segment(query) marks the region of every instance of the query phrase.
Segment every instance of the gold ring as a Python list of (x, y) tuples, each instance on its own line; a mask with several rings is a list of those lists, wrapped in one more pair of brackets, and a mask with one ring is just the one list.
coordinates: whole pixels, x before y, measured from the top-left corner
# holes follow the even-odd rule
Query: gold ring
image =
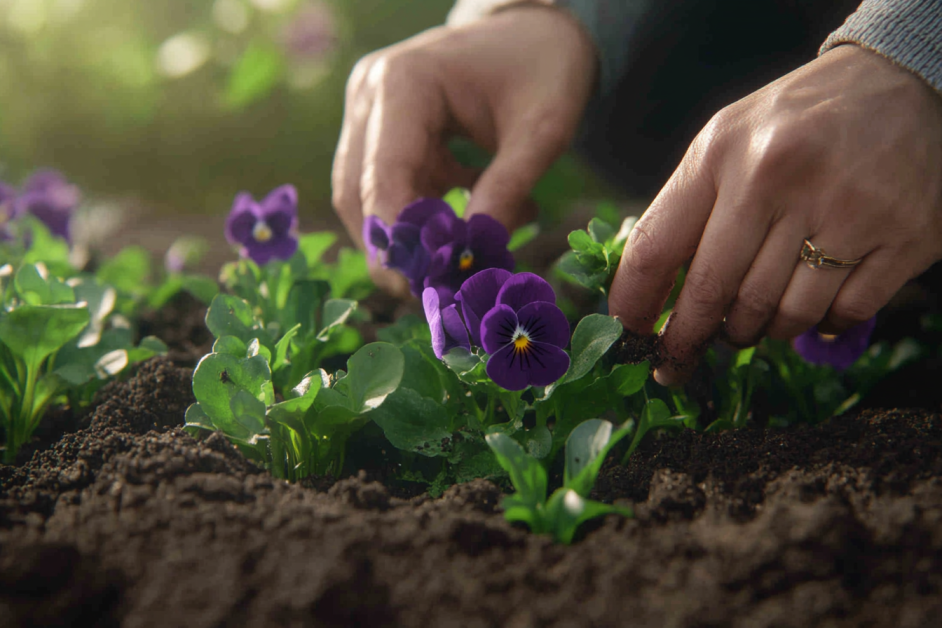
[(864, 259), (844, 260), (832, 257), (826, 254), (823, 249), (814, 246), (808, 239), (804, 239), (800, 257), (810, 268), (815, 269), (824, 267), (842, 269), (851, 268), (859, 264)]

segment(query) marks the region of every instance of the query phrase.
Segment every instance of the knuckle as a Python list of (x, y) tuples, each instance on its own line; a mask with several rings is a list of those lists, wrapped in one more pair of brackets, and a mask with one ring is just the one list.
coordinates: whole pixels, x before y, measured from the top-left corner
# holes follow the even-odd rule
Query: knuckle
[(713, 312), (723, 309), (732, 298), (731, 291), (727, 281), (710, 265), (700, 264), (689, 272), (685, 281), (682, 293), (683, 306), (695, 312)]
[(369, 74), (378, 57), (378, 53), (371, 53), (359, 59), (351, 72), (346, 84), (345, 92), (347, 100), (353, 100), (364, 85)]
[(643, 220), (637, 223), (630, 233), (624, 253), (625, 263), (632, 271), (642, 275), (662, 273), (663, 261), (667, 252), (664, 246), (648, 233), (646, 226)]
[(803, 332), (817, 324), (820, 320), (820, 316), (816, 316), (813, 312), (795, 305), (784, 303), (779, 308), (773, 326), (777, 332), (777, 336), (789, 337)]
[(868, 320), (877, 314), (878, 307), (874, 305), (874, 300), (862, 294), (854, 294), (850, 295), (838, 295), (838, 297), (832, 304), (830, 311), (831, 316), (850, 325), (858, 324)]
[(754, 319), (758, 321), (768, 321), (774, 314), (778, 305), (777, 301), (766, 288), (760, 286), (753, 282), (744, 282), (739, 290), (732, 310), (736, 315)]

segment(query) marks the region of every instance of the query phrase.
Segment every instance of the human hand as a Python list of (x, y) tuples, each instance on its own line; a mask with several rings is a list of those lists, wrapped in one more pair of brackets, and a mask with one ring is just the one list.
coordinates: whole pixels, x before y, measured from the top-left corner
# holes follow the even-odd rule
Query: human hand
[[(569, 16), (553, 8), (523, 7), (507, 10), (459, 28), (439, 27), (365, 57), (355, 67), (348, 82), (343, 126), (333, 166), (333, 204), (353, 239), (361, 245), (363, 216), (376, 214), (391, 224), (404, 206), (421, 196), (440, 196), (453, 187), (473, 188), (467, 214), (487, 213), (511, 230), (531, 220), (535, 205), (526, 201), (533, 185), (570, 142), (594, 84), (597, 62), (591, 42)], [(446, 145), (453, 136), (464, 136), (496, 155), (483, 174), (459, 164)], [(373, 272), (381, 286), (390, 289), (388, 274)]]
[[(916, 76), (872, 52), (850, 44), (835, 49), (719, 112), (694, 140), (680, 164), (631, 233), (610, 292), (609, 307), (629, 331), (650, 334), (681, 264), (692, 258), (685, 284), (661, 337), (664, 360), (654, 375), (664, 385), (685, 382), (717, 331), (735, 346), (753, 345), (764, 335), (787, 340), (821, 322), (822, 331), (835, 334), (874, 316), (903, 284), (942, 257), (942, 98)], [(810, 268), (798, 258), (805, 238), (835, 258), (864, 260), (852, 269)]]

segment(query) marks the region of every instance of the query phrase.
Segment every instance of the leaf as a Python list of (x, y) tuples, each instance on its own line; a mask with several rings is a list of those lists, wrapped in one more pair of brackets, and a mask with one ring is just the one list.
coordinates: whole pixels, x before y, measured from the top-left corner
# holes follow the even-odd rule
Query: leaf
[(219, 292), (219, 286), (218, 282), (210, 277), (199, 274), (184, 274), (181, 279), (181, 287), (204, 304), (209, 304)]
[(78, 340), (78, 347), (82, 348), (92, 346), (99, 342), (104, 326), (105, 320), (113, 310), (117, 299), (117, 293), (112, 287), (101, 285), (92, 279), (80, 279), (72, 285), (76, 300), (86, 302), (89, 310), (90, 321)]
[(186, 411), (185, 416), (185, 427), (192, 427), (214, 431), (216, 428), (209, 417), (203, 410), (199, 403), (197, 402), (190, 405)]
[(460, 218), (462, 218), (466, 210), (467, 205), (470, 199), (470, 193), (467, 189), (461, 188), (453, 188), (444, 195), (443, 200), (451, 206), (455, 213)]
[(624, 328), (616, 318), (599, 314), (592, 314), (582, 319), (577, 326), (572, 337), (571, 365), (563, 382), (570, 382), (580, 379), (592, 370), (596, 363), (621, 336)]
[(279, 340), (275, 345), (271, 367), (272, 371), (276, 371), (286, 364), (287, 360), (287, 353), (289, 349), (291, 341), (297, 334), (301, 327), (300, 322), (288, 330)]
[(535, 239), (540, 232), (539, 224), (534, 222), (523, 226), (514, 231), (506, 248), (512, 252), (517, 250)]
[(377, 330), (377, 338), (381, 341), (388, 342), (397, 346), (401, 346), (413, 339), (424, 341), (430, 345), (431, 339), (428, 323), (422, 318), (413, 314), (406, 314), (387, 326)]
[[(426, 397), (439, 404), (443, 402), (445, 395), (445, 388), (436, 365), (428, 359), (414, 346), (406, 345), (401, 348), (405, 362), (404, 372), (400, 387), (411, 389), (420, 395)], [(439, 361), (438, 368), (443, 368)]]
[(552, 450), (552, 435), (548, 428), (538, 425), (526, 431), (524, 437), (524, 445), (528, 454), (537, 459), (541, 460), (549, 456)]
[(299, 239), (298, 249), (304, 257), (306, 264), (309, 269), (315, 268), (321, 261), (324, 254), (337, 240), (337, 236), (334, 232), (328, 231), (303, 234)]
[(615, 234), (615, 229), (609, 224), (603, 220), (596, 217), (589, 222), (587, 230), (590, 237), (597, 243), (603, 244), (609, 241)]
[(614, 432), (611, 422), (597, 419), (592, 419), (582, 423), (571, 432), (566, 444), (564, 479), (564, 486), (572, 489), (582, 497), (588, 497), (596, 481), (602, 465), (608, 453), (619, 441), (630, 433), (634, 427), (629, 423)]
[(244, 300), (234, 296), (222, 294), (218, 294), (213, 300), (206, 314), (206, 324), (215, 337), (234, 336), (243, 342), (248, 343), (253, 339), (259, 336), (260, 323), (254, 318), (250, 305)]
[(618, 231), (612, 241), (612, 248), (618, 250), (623, 249), (631, 232), (638, 220), (638, 216), (627, 216), (622, 222)]
[(212, 347), (212, 353), (226, 354), (241, 358), (245, 356), (247, 351), (247, 344), (235, 336), (224, 335), (217, 338)]
[(626, 397), (633, 395), (640, 391), (650, 376), (650, 364), (646, 361), (638, 364), (630, 364), (618, 365), (614, 367), (608, 377), (610, 388), (614, 389), (617, 394)]
[(120, 373), (129, 363), (127, 350), (123, 349), (116, 349), (105, 354), (95, 363), (94, 368), (99, 379), (107, 379)]
[(361, 251), (346, 248), (342, 248), (339, 252), (337, 262), (331, 273), (329, 280), (331, 288), (331, 296), (335, 298), (361, 298), (373, 289), (365, 254)]
[(229, 75), (224, 101), (227, 106), (234, 109), (239, 109), (267, 96), (280, 81), (284, 73), (285, 65), (282, 54), (273, 46), (253, 41), (236, 62)]
[(564, 544), (571, 543), (579, 526), (586, 521), (608, 514), (618, 514), (624, 516), (634, 516), (631, 510), (591, 500), (585, 499), (572, 489), (561, 488), (554, 492), (547, 503), (545, 519), (546, 531), (550, 533), (556, 542)]
[(267, 433), (264, 420), (266, 411), (265, 404), (245, 390), (238, 390), (230, 400), (230, 409), (235, 422), (242, 428), (245, 435), (240, 439), (251, 445), (256, 444), (259, 436)]
[(431, 457), (442, 455), (451, 449), (449, 445), (452, 437), (451, 423), (447, 411), (443, 406), (411, 389), (401, 387), (386, 398), (384, 403), (370, 414), (370, 418), (381, 428), (389, 441), (400, 450), (410, 451)]
[(388, 343), (376, 342), (364, 346), (347, 361), (347, 375), (336, 387), (351, 400), (351, 407), (355, 412), (362, 413), (377, 408), (399, 385), (403, 376), (404, 364), (404, 357), (401, 350)]
[(303, 339), (316, 333), (317, 317), (321, 309), (321, 304), (330, 292), (330, 284), (322, 280), (303, 280), (295, 282), (289, 293), (286, 307), (280, 314), (280, 320), (285, 327), (290, 328), (300, 324), (298, 335)]
[(317, 339), (321, 341), (326, 341), (332, 329), (344, 324), (349, 317), (356, 309), (358, 305), (357, 301), (346, 299), (330, 299), (324, 304), (323, 313), (323, 327), (317, 335)]
[(262, 356), (241, 359), (228, 354), (214, 353), (202, 357), (193, 374), (193, 391), (203, 410), (211, 419), (214, 425), (230, 436), (238, 438), (245, 438), (232, 412), (230, 401), (238, 391), (243, 390), (267, 406), (273, 402), (273, 395), (271, 391), (271, 375), (268, 361)]
[(535, 508), (545, 501), (547, 489), (547, 477), (545, 469), (537, 460), (526, 454), (520, 444), (508, 435), (498, 432), (486, 435), (485, 439), (500, 464), (509, 474), (511, 481), (518, 493), (517, 498), (524, 507)]
[(151, 258), (147, 250), (139, 246), (130, 246), (121, 250), (117, 255), (103, 263), (96, 273), (96, 276), (101, 283), (112, 286), (120, 292), (132, 295), (142, 294), (147, 288), (147, 281), (151, 272)]
[(268, 348), (261, 344), (258, 338), (255, 338), (247, 345), (245, 357), (250, 358), (261, 355), (270, 364), (272, 359), (271, 352)]
[(29, 369), (37, 369), (44, 359), (77, 336), (88, 323), (90, 317), (87, 308), (83, 305), (22, 305), (0, 317), (0, 339), (14, 355), (23, 359)]

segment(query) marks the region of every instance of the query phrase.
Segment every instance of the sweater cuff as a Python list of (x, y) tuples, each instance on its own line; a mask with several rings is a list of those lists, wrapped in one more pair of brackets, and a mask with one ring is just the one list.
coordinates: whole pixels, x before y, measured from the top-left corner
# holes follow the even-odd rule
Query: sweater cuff
[(580, 22), (595, 44), (599, 59), (599, 96), (604, 96), (616, 87), (628, 64), (630, 49), (630, 43), (643, 15), (654, 0), (457, 0), (447, 19), (448, 25), (459, 25), (471, 22), (483, 16), (515, 5), (538, 4), (557, 7), (566, 10)]
[(856, 12), (850, 15), (842, 26), (829, 36), (819, 50), (820, 55), (841, 44), (853, 43), (878, 53), (919, 76), (942, 95), (942, 4), (937, 0), (864, 0)]

